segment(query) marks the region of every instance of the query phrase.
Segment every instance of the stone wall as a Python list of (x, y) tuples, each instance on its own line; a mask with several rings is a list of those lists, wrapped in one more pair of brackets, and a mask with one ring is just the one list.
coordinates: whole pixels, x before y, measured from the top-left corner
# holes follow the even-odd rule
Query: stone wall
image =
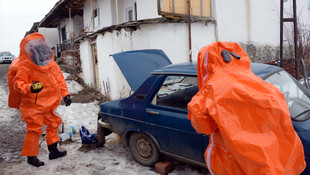
[(251, 62), (261, 63), (272, 64), (270, 65), (280, 66), (284, 69), (294, 77), (296, 78), (295, 60), (290, 58), (291, 57), (288, 52), (288, 47), (284, 48), (283, 58), (280, 64), (280, 50), (279, 46), (264, 45), (251, 43), (241, 43), (240, 45), (245, 51), (247, 53), (251, 60)]
[(67, 65), (72, 66), (76, 68), (80, 68), (81, 67), (81, 63), (80, 59), (79, 50), (69, 50), (61, 52), (61, 59), (65, 65)]
[[(280, 58), (280, 47), (278, 46), (274, 46), (266, 44), (248, 43), (240, 43), (240, 46), (243, 48), (250, 58), (252, 62), (262, 63), (266, 63), (281, 59)], [(291, 57), (288, 52), (288, 48), (284, 48), (284, 51), (283, 56), (286, 60), (286, 58), (291, 58)]]

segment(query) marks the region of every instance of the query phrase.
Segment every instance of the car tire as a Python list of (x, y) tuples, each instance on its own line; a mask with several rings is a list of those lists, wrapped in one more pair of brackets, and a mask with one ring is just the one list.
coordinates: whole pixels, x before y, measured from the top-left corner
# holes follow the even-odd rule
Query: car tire
[(105, 137), (106, 135), (105, 129), (101, 127), (98, 125), (97, 126), (97, 147), (103, 147), (106, 141)]
[(157, 147), (151, 138), (144, 134), (140, 133), (135, 133), (131, 135), (129, 139), (129, 146), (133, 156), (137, 162), (145, 166), (152, 166), (159, 161), (160, 155), (159, 151)]

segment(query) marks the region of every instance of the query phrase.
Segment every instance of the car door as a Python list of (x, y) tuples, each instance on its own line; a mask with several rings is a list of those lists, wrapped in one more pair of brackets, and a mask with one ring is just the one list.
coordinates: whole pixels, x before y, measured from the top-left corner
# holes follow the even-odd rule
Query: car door
[(168, 75), (157, 92), (147, 106), (146, 111), (146, 116), (145, 120), (147, 129), (157, 140), (160, 148), (163, 152), (187, 158), (188, 159), (204, 163), (204, 158), (203, 156), (209, 140), (208, 136), (196, 133), (189, 119), (187, 119), (187, 104), (198, 91), (197, 80), (197, 76), (173, 75)]

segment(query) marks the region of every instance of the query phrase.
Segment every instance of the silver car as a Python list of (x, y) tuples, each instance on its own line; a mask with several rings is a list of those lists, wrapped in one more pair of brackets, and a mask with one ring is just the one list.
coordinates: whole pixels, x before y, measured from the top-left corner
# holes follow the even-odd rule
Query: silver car
[(0, 63), (11, 63), (13, 61), (14, 57), (10, 52), (4, 51), (6, 52), (0, 52)]

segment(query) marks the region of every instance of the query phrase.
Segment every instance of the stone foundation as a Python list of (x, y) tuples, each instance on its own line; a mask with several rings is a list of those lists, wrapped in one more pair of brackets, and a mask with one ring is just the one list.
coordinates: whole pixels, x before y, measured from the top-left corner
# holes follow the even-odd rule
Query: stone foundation
[(80, 67), (81, 67), (81, 63), (80, 58), (79, 50), (69, 50), (61, 52), (61, 57), (60, 57), (63, 63), (63, 64), (75, 67), (75, 68)]
[[(266, 63), (271, 62), (275, 60), (279, 60), (280, 58), (280, 47), (278, 46), (269, 45), (253, 43), (239, 43), (240, 45), (245, 51), (250, 58), (252, 62), (261, 63)], [(288, 49), (286, 48), (284, 48), (283, 58), (291, 58), (288, 53)]]

